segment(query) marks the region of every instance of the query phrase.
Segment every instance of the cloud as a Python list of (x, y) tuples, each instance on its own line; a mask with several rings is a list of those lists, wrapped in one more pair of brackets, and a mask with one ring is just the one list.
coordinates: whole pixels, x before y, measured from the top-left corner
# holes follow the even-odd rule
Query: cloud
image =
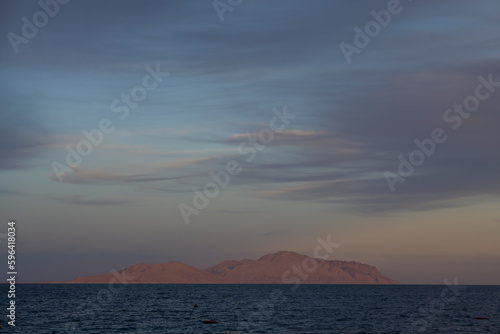
[[(121, 184), (141, 182), (166, 181), (180, 179), (186, 176), (182, 176), (162, 177), (152, 173), (121, 173), (110, 171), (105, 171), (97, 169), (85, 169), (73, 168), (73, 173), (67, 174), (62, 177), (63, 183), (91, 185), (116, 184)], [(57, 176), (49, 176), (49, 179), (58, 182)]]
[(134, 203), (134, 201), (128, 198), (116, 197), (97, 198), (84, 195), (67, 195), (63, 196), (52, 196), (52, 198), (58, 201), (68, 204), (76, 205), (95, 206), (127, 206)]
[[(500, 62), (485, 57), (459, 67), (441, 64), (440, 70), (423, 64), (420, 69), (390, 70), (385, 68), (365, 70), (355, 69), (345, 83), (348, 88), (341, 97), (332, 94), (329, 100), (325, 91), (315, 92), (313, 96), (321, 95), (320, 103), (324, 109), (330, 108), (331, 112), (311, 112), (318, 118), (315, 132), (293, 130), (276, 135), (271, 152), (265, 152), (240, 175), (252, 183), (263, 182), (270, 190), (264, 190), (260, 195), (287, 200), (316, 201), (341, 204), (357, 211), (388, 212), (415, 210), (426, 210), (467, 205), (473, 202), (470, 197), (483, 196), (496, 197), (500, 190), (496, 169), (500, 162), (496, 143), (500, 142), (500, 133), (494, 128), (500, 121), (500, 116), (495, 111), (500, 99), (500, 90), (481, 103), (480, 108), (463, 121), (463, 126), (455, 132), (443, 119), (443, 113), (455, 103), (462, 103), (466, 97), (474, 93), (480, 75), (487, 76), (491, 72), (495, 81), (500, 81)], [(447, 142), (437, 146), (436, 151), (404, 184), (399, 184), (396, 195), (391, 193), (383, 176), (384, 171), (397, 172), (400, 154), (407, 156), (416, 148), (414, 140), (428, 138), (435, 127), (443, 128), (449, 138)], [(230, 137), (230, 141), (242, 140), (256, 133), (247, 132)], [(280, 145), (294, 147), (277, 149)], [(367, 89), (360, 89), (360, 85), (366, 84)], [(390, 59), (399, 56), (390, 53)]]
[(212, 210), (211, 212), (219, 214), (225, 214), (223, 215), (230, 214), (240, 215), (245, 214), (251, 214), (255, 212), (251, 210), (246, 210), (228, 209), (215, 209), (217, 210)]
[(6, 170), (30, 168), (36, 165), (35, 159), (43, 156), (44, 151), (55, 141), (51, 134), (43, 124), (42, 117), (36, 110), (36, 108), (32, 101), (34, 97), (14, 93), (2, 84), (0, 88), (4, 88), (0, 94), (0, 99), (4, 104), (0, 110), (0, 170)]
[[(101, 168), (90, 168), (84, 169), (76, 167), (72, 167), (73, 172), (62, 175), (63, 183), (91, 185), (120, 185), (135, 183), (143, 183), (163, 181), (169, 181), (185, 179), (200, 175), (200, 172), (194, 171), (195, 167), (201, 165), (206, 164), (217, 159), (212, 157), (197, 159), (182, 159), (163, 161), (159, 161), (143, 165), (139, 164), (126, 166)], [(51, 174), (48, 178), (54, 181), (58, 182), (57, 176)]]
[[(329, 134), (323, 132), (309, 131), (293, 129), (294, 130), (285, 130), (273, 132), (275, 136), (278, 136), (284, 140), (287, 138), (294, 140), (304, 139), (311, 138), (315, 139)], [(249, 133), (235, 134), (231, 136), (226, 140), (229, 142), (240, 141), (249, 139), (258, 136), (258, 131), (253, 133)]]
[(0, 187), (0, 196), (11, 196), (15, 195), (24, 196), (25, 194), (19, 191), (14, 190)]
[[(289, 1), (262, 8), (263, 2), (252, 2), (228, 14), (227, 20), (221, 25), (210, 1), (204, 4), (150, 2), (143, 6), (132, 2), (120, 3), (120, 15), (116, 15), (116, 4), (85, 1), (65, 6), (58, 17), (24, 51), (36, 53), (37, 62), (21, 63), (22, 58), (6, 55), (4, 63), (43, 73), (64, 72), (76, 82), (92, 71), (102, 73), (102, 78), (120, 77), (120, 83), (109, 81), (101, 85), (121, 85), (125, 75), (142, 71), (147, 64), (159, 63), (172, 73), (168, 87), (153, 101), (143, 104), (151, 108), (135, 121), (142, 126), (154, 124), (157, 128), (146, 135), (161, 144), (143, 149), (147, 145), (103, 144), (102, 150), (131, 152), (130, 159), (146, 156), (162, 156), (164, 152), (203, 152), (205, 144), (212, 157), (181, 161), (149, 162), (124, 171), (122, 161), (111, 164), (105, 169), (79, 169), (65, 177), (65, 182), (76, 184), (136, 185), (146, 191), (190, 192), (193, 185), (206, 183), (209, 170), (222, 170), (228, 159), (237, 159), (245, 170), (230, 182), (235, 187), (261, 187), (260, 197), (272, 194), (277, 199), (338, 203), (354, 210), (389, 212), (466, 205), (471, 195), (493, 197), (500, 192), (496, 170), (500, 160), (497, 153), (500, 91), (481, 103), (480, 110), (470, 116), (459, 130), (453, 131), (442, 119), (444, 111), (474, 92), (478, 76), (492, 74), (500, 81), (499, 38), (495, 32), (499, 4), (491, 1), (483, 6), (476, 6), (466, 1), (409, 3), (397, 18), (347, 65), (338, 46), (341, 41), (352, 42), (355, 28), (371, 20), (370, 11), (383, 9), (387, 3), (366, 3), (355, 5), (325, 1), (309, 6), (300, 1)], [(38, 97), (21, 95), (10, 97), (4, 94), (1, 99), (10, 102), (1, 112), (1, 129), (6, 138), (0, 145), (0, 169), (24, 168), (32, 165), (43, 155), (47, 145), (61, 145), (44, 126)], [(392, 195), (382, 173), (397, 170), (399, 154), (408, 154), (415, 149), (414, 139), (427, 138), (436, 126), (445, 129), (449, 139)], [(292, 105), (297, 115), (290, 129), (276, 132), (273, 141), (251, 162), (236, 152), (237, 144), (256, 135), (271, 115), (270, 110), (278, 104)], [(162, 145), (174, 136), (182, 148), (164, 151)], [(5, 27), (18, 27), (21, 14), (6, 17)], [(23, 13), (24, 9), (12, 2), (13, 13)], [(128, 139), (142, 138), (140, 131)], [(228, 144), (235, 148), (233, 153), (226, 151)], [(93, 18), (92, 27), (88, 26), (88, 16)], [(165, 181), (152, 187), (148, 183)], [(194, 132), (197, 138), (186, 138)], [(167, 130), (158, 125), (169, 124)], [(446, 10), (452, 4), (455, 11)]]

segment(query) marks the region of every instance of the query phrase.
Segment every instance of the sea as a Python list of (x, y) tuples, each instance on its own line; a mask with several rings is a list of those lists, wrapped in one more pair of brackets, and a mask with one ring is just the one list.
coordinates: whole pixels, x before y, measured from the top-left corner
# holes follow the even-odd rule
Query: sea
[(110, 284), (81, 285), (67, 284), (20, 284), (16, 285), (15, 308), (15, 326), (8, 325), (9, 301), (7, 295), (8, 285), (2, 285), (3, 315), (0, 322), (0, 332), (29, 334), (96, 333), (265, 333), (351, 333), (355, 334), (396, 333), (500, 333), (500, 286), (459, 286), (450, 283), (441, 285), (224, 285)]

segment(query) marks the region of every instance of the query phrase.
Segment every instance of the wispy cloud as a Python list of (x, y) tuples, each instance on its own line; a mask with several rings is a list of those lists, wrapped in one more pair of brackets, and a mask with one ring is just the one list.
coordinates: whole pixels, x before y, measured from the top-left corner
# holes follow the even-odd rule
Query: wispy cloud
[(20, 195), (25, 195), (25, 194), (19, 191), (14, 190), (0, 187), (0, 196), (13, 196), (17, 195), (22, 196)]
[[(113, 139), (98, 148), (105, 157), (91, 165), (105, 168), (83, 167), (66, 176), (65, 182), (76, 184), (134, 184), (147, 191), (187, 192), (212, 170), (220, 170), (229, 159), (238, 158), (237, 145), (257, 134), (261, 124), (269, 119), (269, 105), (285, 102), (295, 107), (298, 114), (294, 129), (276, 132), (273, 142), (252, 162), (240, 160), (245, 171), (231, 182), (233, 187), (260, 186), (262, 195), (281, 188), (274, 198), (285, 200), (320, 201), (375, 211), (408, 210), (467, 204), (466, 196), (496, 196), (500, 191), (496, 168), (500, 163), (496, 142), (500, 142), (498, 106), (500, 94), (496, 94), (482, 104), (480, 110), (467, 119), (462, 130), (450, 134), (450, 138), (413, 178), (403, 184), (396, 198), (387, 192), (382, 173), (397, 166), (397, 155), (414, 150), (414, 139), (428, 137), (433, 127), (443, 127), (443, 110), (463, 100), (474, 86), (478, 75), (491, 73), (500, 81), (498, 35), (481, 32), (494, 30), (498, 4), (490, 1), (483, 6), (475, 6), (465, 1), (454, 2), (455, 13), (444, 10), (450, 2), (430, 2), (409, 8), (347, 68), (342, 53), (335, 46), (342, 40), (352, 40), (354, 25), (364, 22), (374, 4), (365, 3), (355, 6), (324, 1), (306, 8), (300, 0), (275, 5), (267, 9), (276, 13), (286, 9), (287, 15), (263, 20), (260, 2), (250, 3), (237, 15), (231, 15), (231, 29), (218, 25), (216, 17), (206, 14), (213, 8), (184, 3), (168, 3), (142, 6), (129, 2), (120, 5), (123, 17), (116, 17), (114, 5), (102, 6), (92, 2), (74, 3), (57, 19), (64, 25), (71, 21), (71, 34), (55, 25), (44, 27), (45, 43), (36, 44), (36, 64), (25, 72), (47, 77), (47, 73), (65, 73), (52, 81), (37, 81), (29, 96), (23, 93), (12, 94), (5, 80), (0, 128), (5, 139), (0, 144), (0, 169), (22, 168), (36, 164), (48, 147), (62, 149), (69, 142), (74, 143), (81, 130), (74, 131), (75, 110), (61, 131), (69, 136), (59, 138), (45, 115), (61, 105), (69, 99), (77, 100), (76, 108), (86, 101), (98, 109), (94, 115), (110, 117), (109, 102), (124, 91), (124, 79), (143, 70), (146, 64), (161, 62), (172, 75), (171, 84), (146, 103), (139, 116), (112, 135)], [(6, 64), (25, 68), (26, 64), (2, 50)], [(19, 26), (17, 15), (5, 19), (8, 26)], [(122, 27), (119, 36), (109, 29), (110, 25)], [(97, 90), (88, 92), (88, 87), (102, 81)], [(44, 84), (53, 85), (59, 89), (43, 90)], [(102, 39), (103, 31), (110, 33), (110, 39)], [(87, 17), (93, 17), (93, 25), (89, 28)], [(231, 46), (231, 53), (225, 52), (222, 46)], [(167, 182), (151, 187), (148, 182)], [(95, 74), (88, 77), (90, 63)]]
[(33, 101), (34, 96), (27, 97), (18, 93), (12, 93), (10, 89), (5, 85), (1, 84), (0, 100), (3, 101), (3, 105), (0, 109), (0, 170), (8, 170), (32, 167), (37, 164), (35, 160), (41, 157), (46, 150), (55, 140), (51, 133), (41, 121), (42, 117)]
[[(193, 171), (193, 167), (199, 166), (218, 159), (214, 157), (199, 159), (182, 159), (163, 161), (159, 161), (145, 165), (139, 164), (125, 166), (101, 168), (92, 168), (84, 169), (73, 167), (73, 172), (66, 174), (62, 177), (64, 183), (92, 185), (100, 185), (104, 184), (113, 185), (117, 185), (131, 183), (141, 183), (178, 180), (192, 177), (200, 175), (200, 172)], [(54, 181), (58, 181), (57, 177), (52, 175), (48, 178)]]
[(118, 197), (96, 197), (84, 195), (66, 195), (64, 196), (52, 196), (53, 199), (63, 203), (75, 205), (96, 206), (127, 206), (134, 203), (134, 201), (128, 198)]

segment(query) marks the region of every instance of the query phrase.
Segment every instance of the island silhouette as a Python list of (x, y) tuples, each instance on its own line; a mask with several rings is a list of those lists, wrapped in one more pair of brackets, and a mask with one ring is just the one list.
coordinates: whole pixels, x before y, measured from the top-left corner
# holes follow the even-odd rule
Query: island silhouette
[(111, 282), (119, 284), (217, 284), (331, 284), (398, 284), (398, 282), (389, 278), (380, 272), (376, 267), (352, 261), (328, 260), (319, 259), (288, 251), (281, 251), (271, 254), (265, 255), (256, 260), (247, 259), (239, 260), (227, 260), (204, 270), (176, 261), (158, 264), (151, 264), (143, 263), (131, 266), (120, 271), (91, 276), (80, 276), (70, 281), (52, 282), (43, 282), (47, 283), (88, 284), (107, 284)]

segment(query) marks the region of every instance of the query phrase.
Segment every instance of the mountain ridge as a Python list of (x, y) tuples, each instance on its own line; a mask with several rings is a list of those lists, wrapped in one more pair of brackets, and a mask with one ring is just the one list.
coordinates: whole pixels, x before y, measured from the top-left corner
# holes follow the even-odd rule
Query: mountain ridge
[(177, 261), (157, 264), (140, 263), (118, 271), (90, 276), (79, 276), (72, 280), (60, 282), (43, 282), (46, 283), (87, 284), (129, 283), (136, 284), (296, 284), (300, 283), (309, 284), (399, 284), (394, 280), (390, 279), (379, 271), (376, 267), (354, 261), (328, 260), (314, 258), (294, 252), (286, 251), (281, 251), (264, 255), (256, 260), (249, 259), (235, 260), (226, 260), (203, 270)]

